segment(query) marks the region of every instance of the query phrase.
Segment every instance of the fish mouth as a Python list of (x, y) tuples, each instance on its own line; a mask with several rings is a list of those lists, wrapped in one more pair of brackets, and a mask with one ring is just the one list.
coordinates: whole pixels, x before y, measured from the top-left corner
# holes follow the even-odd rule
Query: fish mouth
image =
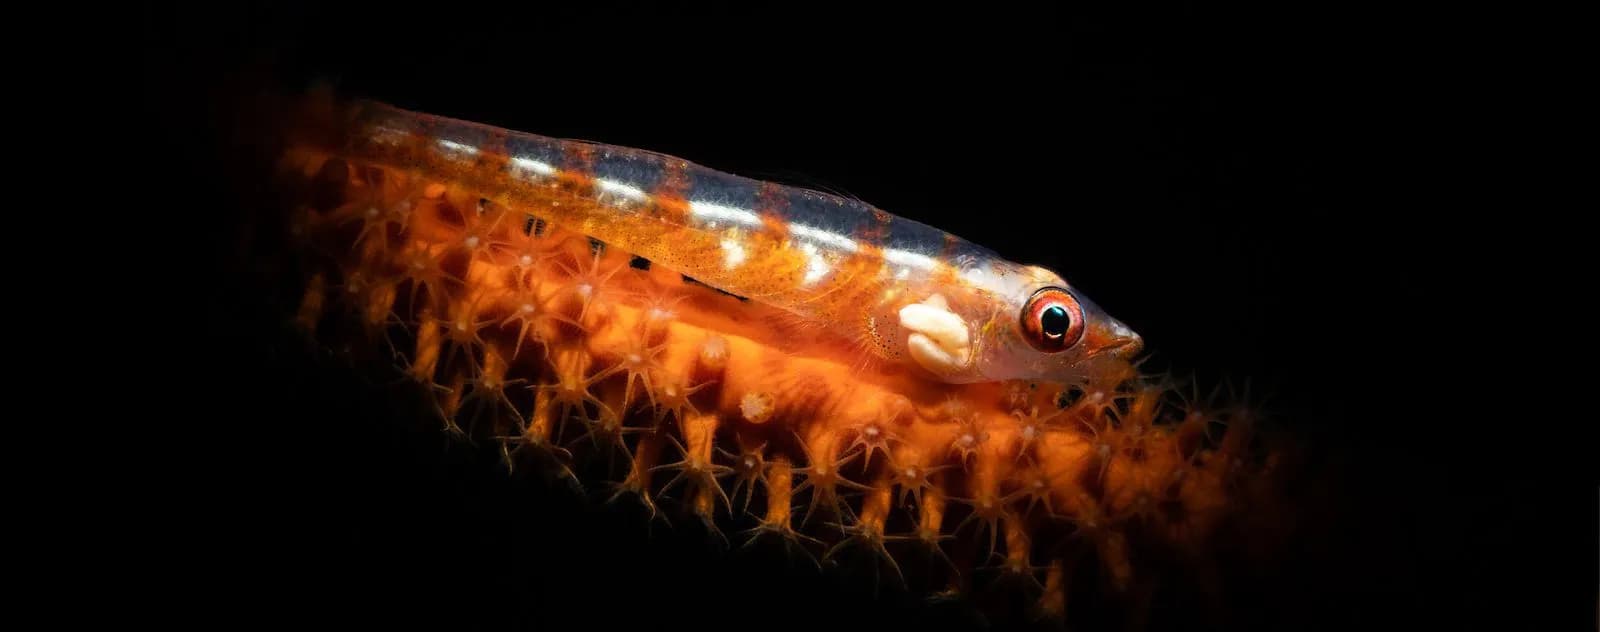
[(1109, 357), (1126, 360), (1136, 355), (1144, 349), (1144, 342), (1141, 336), (1126, 325), (1114, 319), (1106, 318), (1101, 324), (1091, 327), (1090, 336), (1090, 345), (1093, 350), (1087, 358)]
[(1101, 351), (1100, 355), (1109, 355), (1121, 359), (1126, 359), (1137, 354), (1143, 350), (1143, 339), (1135, 334), (1133, 338), (1119, 341)]

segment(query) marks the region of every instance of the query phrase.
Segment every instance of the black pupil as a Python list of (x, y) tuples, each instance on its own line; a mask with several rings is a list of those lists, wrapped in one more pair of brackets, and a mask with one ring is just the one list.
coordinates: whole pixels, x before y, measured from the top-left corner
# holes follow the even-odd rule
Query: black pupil
[(1040, 318), (1042, 330), (1046, 336), (1053, 339), (1062, 337), (1066, 332), (1070, 324), (1070, 319), (1066, 309), (1059, 305), (1052, 305), (1043, 310)]

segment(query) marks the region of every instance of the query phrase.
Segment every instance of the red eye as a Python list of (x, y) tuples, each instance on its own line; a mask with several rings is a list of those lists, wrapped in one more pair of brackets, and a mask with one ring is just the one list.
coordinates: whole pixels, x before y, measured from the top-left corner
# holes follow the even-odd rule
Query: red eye
[(1084, 330), (1084, 316), (1081, 304), (1068, 292), (1062, 288), (1046, 287), (1036, 292), (1022, 310), (1021, 323), (1023, 335), (1034, 348), (1044, 352), (1059, 352), (1071, 347), (1082, 337)]

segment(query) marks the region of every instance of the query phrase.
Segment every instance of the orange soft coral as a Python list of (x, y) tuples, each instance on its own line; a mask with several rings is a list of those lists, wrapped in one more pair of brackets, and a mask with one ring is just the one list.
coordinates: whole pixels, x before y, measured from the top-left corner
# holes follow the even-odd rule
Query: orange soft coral
[(904, 579), (900, 558), (919, 547), (953, 562), (943, 584), (962, 591), (977, 569), (997, 569), (1036, 599), (1039, 612), (1059, 614), (1066, 606), (1065, 586), (1085, 554), (1098, 561), (1098, 575), (1115, 592), (1137, 584), (1140, 558), (1161, 550), (1196, 550), (1247, 497), (1234, 482), (1259, 470), (1250, 453), (1249, 419), (1236, 414), (1219, 437), (1217, 419), (1202, 407), (1172, 403), (1168, 388), (1126, 363), (1107, 365), (1077, 385), (1023, 382), (954, 384), (932, 381), (889, 365), (861, 365), (849, 348), (789, 334), (786, 315), (757, 301), (720, 293), (564, 226), (544, 222), (538, 208), (509, 208), (484, 201), (469, 185), (432, 181), (402, 167), (354, 162), (318, 148), (298, 145), (286, 154), (284, 180), (304, 204), (289, 227), (307, 248), (310, 271), (296, 321), (311, 333), (325, 320), (348, 312), (396, 343), (402, 371), (431, 394), (445, 426), (477, 438), (499, 438), (510, 455), (534, 452), (542, 466), (574, 480), (587, 462), (602, 462), (615, 498), (634, 493), (654, 514), (660, 506), (682, 507), (717, 533), (742, 525), (750, 538), (770, 532), (813, 556), (832, 561), (857, 548), (878, 559), (873, 569)]

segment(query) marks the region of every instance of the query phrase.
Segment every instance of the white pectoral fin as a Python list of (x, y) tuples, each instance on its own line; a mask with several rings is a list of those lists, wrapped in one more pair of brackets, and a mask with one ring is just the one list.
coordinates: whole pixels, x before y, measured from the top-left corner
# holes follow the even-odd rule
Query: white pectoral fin
[(971, 347), (968, 326), (959, 316), (949, 311), (946, 301), (941, 295), (935, 294), (923, 302), (902, 307), (898, 314), (901, 326), (912, 331), (907, 340), (909, 353), (916, 362), (927, 369), (941, 375), (947, 375), (963, 371), (971, 360)]
[(945, 375), (957, 373), (965, 367), (967, 354), (964, 350), (958, 356), (946, 350), (923, 334), (913, 333), (908, 338), (908, 350), (913, 359), (920, 365), (936, 374)]

